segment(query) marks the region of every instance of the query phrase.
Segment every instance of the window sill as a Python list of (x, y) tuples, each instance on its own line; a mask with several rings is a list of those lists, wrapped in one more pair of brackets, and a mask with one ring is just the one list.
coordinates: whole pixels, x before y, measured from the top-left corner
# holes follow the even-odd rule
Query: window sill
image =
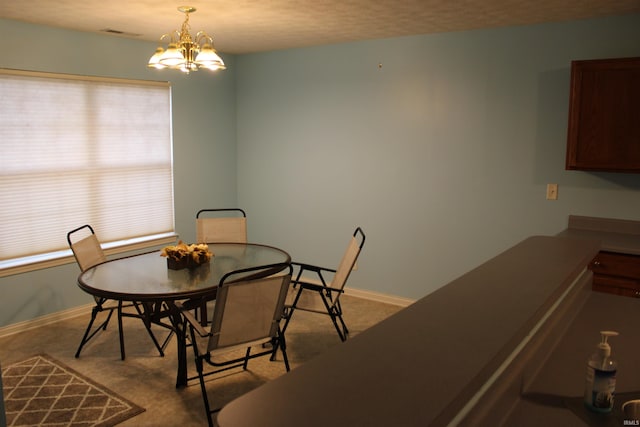
[[(40, 255), (15, 259), (4, 261), (0, 261), (0, 277), (8, 276), (48, 268), (76, 262), (72, 252), (69, 248), (68, 250), (59, 251)], [(135, 250), (144, 249), (165, 244), (174, 243), (177, 239), (178, 235), (174, 233), (167, 233), (158, 235), (107, 243), (102, 245), (105, 255), (113, 255)]]

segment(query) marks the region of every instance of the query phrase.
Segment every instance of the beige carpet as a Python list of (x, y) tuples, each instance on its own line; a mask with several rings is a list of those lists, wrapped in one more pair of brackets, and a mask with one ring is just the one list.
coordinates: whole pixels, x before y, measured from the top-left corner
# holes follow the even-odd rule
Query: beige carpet
[[(120, 423), (117, 427), (200, 427), (207, 424), (198, 380), (192, 381), (187, 388), (175, 389), (177, 359), (177, 343), (175, 336), (166, 348), (164, 358), (159, 356), (142, 323), (137, 319), (127, 318), (123, 319), (125, 333), (126, 359), (121, 361), (117, 324), (111, 324), (87, 344), (78, 360), (74, 355), (90, 316), (90, 308), (85, 314), (0, 338), (0, 362), (2, 369), (39, 354), (47, 354), (83, 375), (143, 407), (145, 411)], [(341, 342), (328, 316), (304, 312), (296, 313), (286, 332), (288, 357), (292, 370), (336, 346), (347, 345), (365, 330), (399, 311), (400, 307), (345, 295), (342, 302), (345, 313), (345, 320), (351, 332), (348, 343)], [(279, 352), (276, 361), (272, 362), (267, 358), (252, 360), (247, 371), (237, 370), (212, 378), (206, 383), (213, 407), (220, 407), (267, 382), (287, 374)], [(195, 374), (193, 352), (189, 349), (187, 356), (190, 376)], [(154, 326), (153, 329), (159, 339), (166, 337), (166, 331)]]
[(46, 354), (42, 354), (11, 365), (2, 370), (3, 388), (8, 426), (70, 426), (77, 427), (100, 426), (113, 426), (144, 411), (141, 407), (119, 396), (107, 388), (96, 383)]

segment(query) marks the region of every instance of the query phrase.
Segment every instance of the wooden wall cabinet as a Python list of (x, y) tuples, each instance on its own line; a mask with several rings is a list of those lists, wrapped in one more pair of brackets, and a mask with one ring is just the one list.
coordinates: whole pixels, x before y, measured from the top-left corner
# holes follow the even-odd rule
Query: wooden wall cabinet
[(625, 296), (636, 297), (640, 298), (640, 256), (602, 251), (593, 259), (589, 266), (593, 273), (593, 291), (605, 292)]
[(567, 148), (566, 157), (566, 170), (581, 170), (640, 173), (640, 58), (621, 58), (619, 59), (607, 59), (572, 61)]

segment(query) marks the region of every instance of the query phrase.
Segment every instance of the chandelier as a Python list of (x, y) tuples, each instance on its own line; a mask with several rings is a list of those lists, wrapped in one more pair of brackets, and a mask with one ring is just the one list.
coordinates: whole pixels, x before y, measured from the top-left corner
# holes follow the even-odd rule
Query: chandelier
[(198, 32), (193, 39), (190, 34), (189, 15), (197, 10), (193, 7), (189, 6), (182, 6), (177, 9), (186, 15), (180, 31), (176, 30), (160, 37), (160, 42), (166, 39), (170, 39), (166, 49), (161, 46), (158, 47), (148, 62), (148, 66), (152, 68), (162, 69), (166, 68), (179, 70), (187, 73), (203, 68), (213, 71), (226, 69), (224, 62), (217, 53), (213, 46), (213, 39), (203, 31)]

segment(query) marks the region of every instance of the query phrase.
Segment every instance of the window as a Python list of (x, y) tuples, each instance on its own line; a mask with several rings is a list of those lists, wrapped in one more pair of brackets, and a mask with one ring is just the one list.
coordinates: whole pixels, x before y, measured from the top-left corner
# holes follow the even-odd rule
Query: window
[(69, 256), (66, 232), (87, 223), (92, 225), (101, 241), (112, 247), (135, 243), (149, 246), (175, 236), (174, 223), (170, 91), (169, 83), (100, 78), (7, 70), (0, 70), (0, 213), (0, 276), (34, 268), (33, 263)]

